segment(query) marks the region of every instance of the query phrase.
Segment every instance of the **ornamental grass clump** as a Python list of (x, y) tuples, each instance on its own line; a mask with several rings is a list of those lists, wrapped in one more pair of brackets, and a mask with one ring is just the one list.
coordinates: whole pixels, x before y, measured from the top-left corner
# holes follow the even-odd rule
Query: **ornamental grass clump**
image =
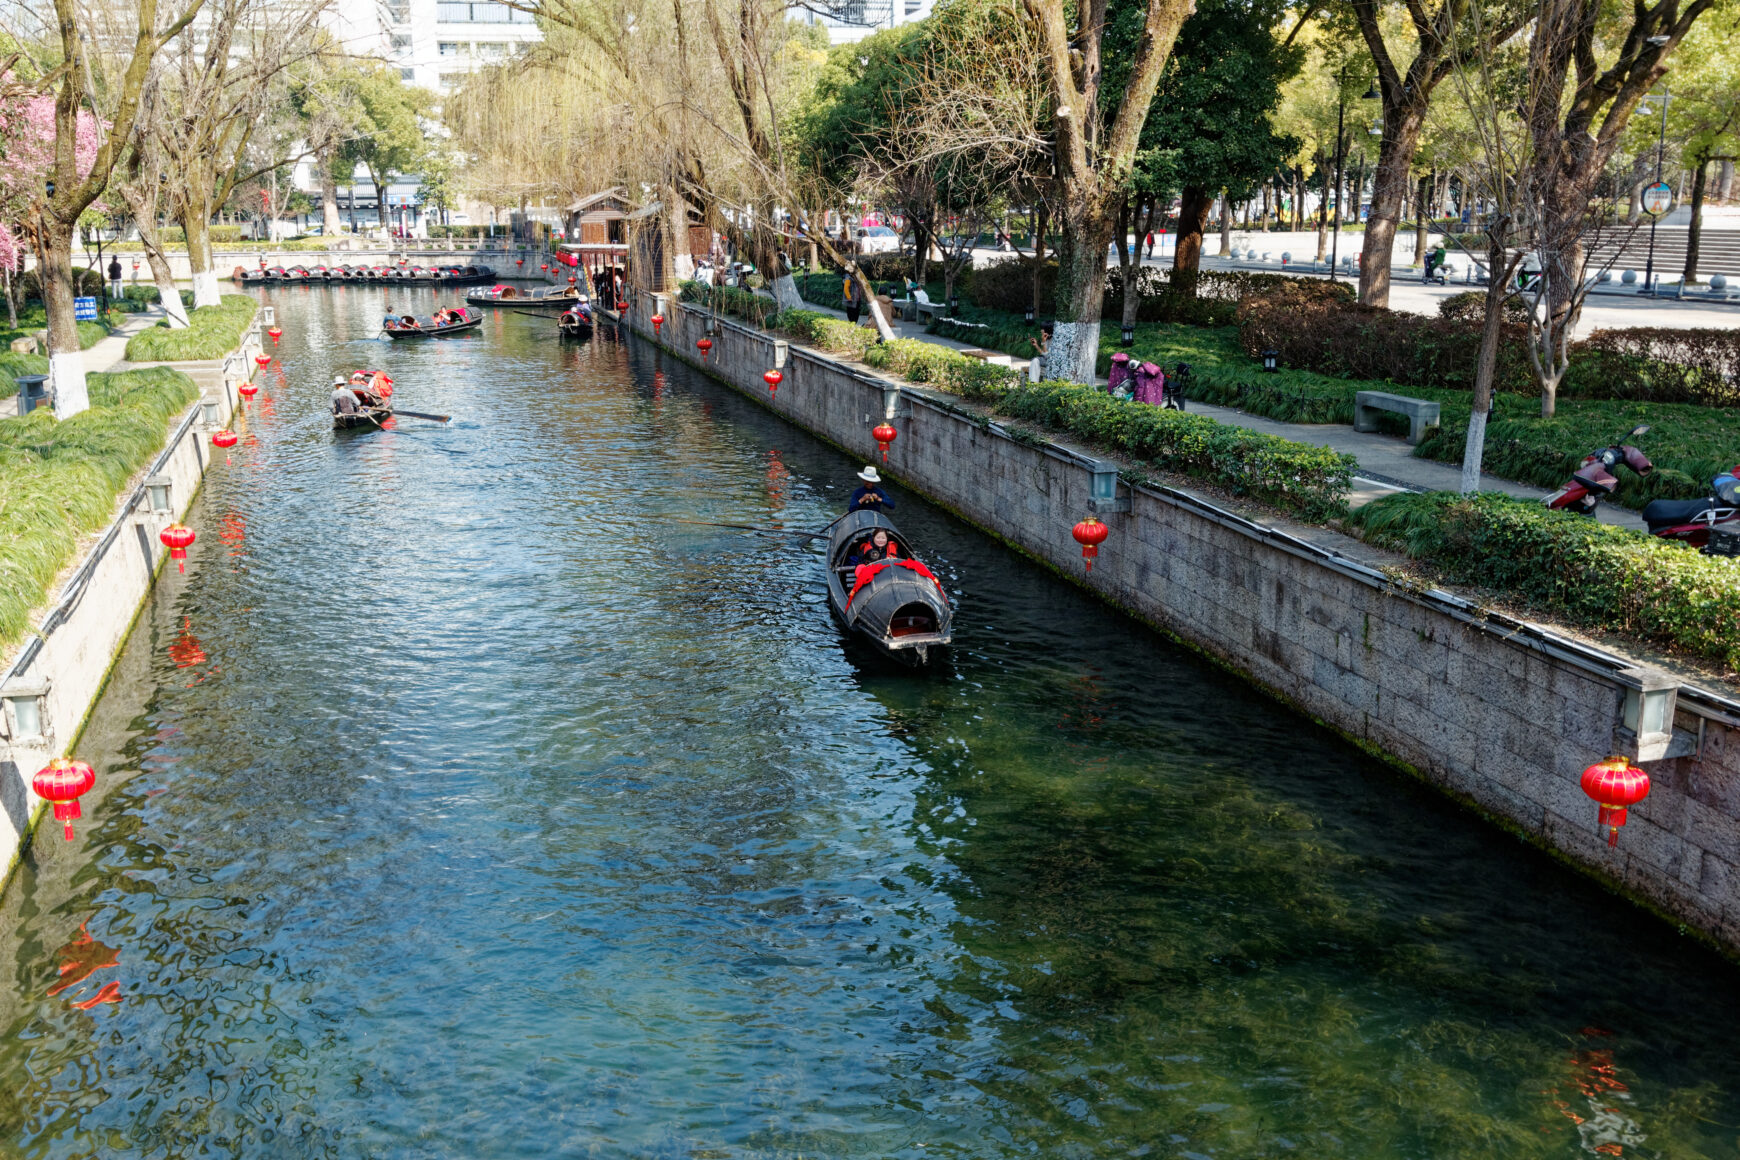
[(1367, 539), (1431, 563), (1454, 579), (1513, 593), (1581, 624), (1658, 643), (1720, 664), (1730, 670), (1740, 669), (1740, 560), (1711, 556), (1637, 532), (1499, 494), (1403, 493), (1378, 499), (1355, 512), (1351, 522), (1364, 530)]
[(189, 313), (189, 327), (173, 330), (164, 325), (146, 330), (129, 340), (125, 354), (126, 360), (133, 363), (208, 360), (220, 358), (240, 345), (242, 336), (254, 316), (258, 304), (253, 297), (242, 295), (223, 295), (218, 306), (197, 308)]
[(120, 373), (88, 375), (91, 408), (65, 421), (56, 421), (48, 408), (40, 408), (28, 416), (0, 420), (0, 648), (14, 643), (27, 631), (30, 612), (47, 598), (49, 585), (70, 560), (81, 536), (99, 529), (111, 517), (121, 488), (163, 446), (171, 420), (197, 397), (197, 388), (189, 376), (168, 368), (148, 368)]

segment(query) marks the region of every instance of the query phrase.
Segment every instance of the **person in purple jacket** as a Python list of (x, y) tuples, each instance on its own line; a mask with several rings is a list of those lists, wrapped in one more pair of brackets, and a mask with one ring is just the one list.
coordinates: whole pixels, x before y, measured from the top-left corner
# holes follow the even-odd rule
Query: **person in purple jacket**
[(1130, 356), (1125, 352), (1119, 351), (1112, 355), (1108, 384), (1108, 393), (1115, 396), (1128, 393), (1128, 385), (1132, 375)]
[(1161, 368), (1152, 362), (1143, 362), (1134, 372), (1135, 386), (1134, 397), (1137, 402), (1161, 406), (1164, 401), (1165, 376)]

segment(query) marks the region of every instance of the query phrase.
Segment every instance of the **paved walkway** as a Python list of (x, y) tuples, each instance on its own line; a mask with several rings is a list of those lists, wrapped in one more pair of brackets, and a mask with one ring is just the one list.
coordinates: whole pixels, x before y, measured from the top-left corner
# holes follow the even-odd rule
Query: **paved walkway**
[[(1405, 438), (1375, 433), (1359, 433), (1349, 426), (1290, 423), (1253, 415), (1228, 407), (1192, 402), (1190, 410), (1226, 423), (1353, 455), (1359, 464), (1350, 501), (1354, 508), (1381, 496), (1399, 491), (1459, 490), (1461, 466), (1415, 457)], [(1539, 499), (1549, 493), (1543, 488), (1482, 473), (1482, 490), (1497, 491), (1527, 499)], [(926, 333), (921, 322), (895, 322), (896, 335), (959, 350), (976, 349), (969, 344)], [(1614, 505), (1603, 505), (1599, 510), (1601, 522), (1644, 530), (1642, 520), (1634, 511)], [(807, 309), (844, 319), (843, 312), (806, 302)], [(1026, 360), (1015, 359), (1015, 366), (1025, 370)]]

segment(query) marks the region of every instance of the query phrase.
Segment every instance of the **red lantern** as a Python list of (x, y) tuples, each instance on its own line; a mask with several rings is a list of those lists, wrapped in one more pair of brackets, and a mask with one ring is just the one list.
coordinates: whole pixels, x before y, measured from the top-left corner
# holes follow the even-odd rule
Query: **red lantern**
[(259, 368), (264, 369), (271, 361), (271, 356), (267, 356), (263, 352), (256, 356), (254, 360)]
[(872, 434), (877, 443), (886, 463), (890, 445), (898, 437), (898, 430), (889, 422), (884, 422), (873, 429)]
[(226, 465), (232, 461), (227, 453), (229, 448), (233, 447), (238, 441), (238, 437), (233, 431), (225, 429), (215, 432), (212, 436), (212, 443), (216, 446), (226, 450)]
[(540, 264), (540, 271), (548, 273), (549, 268), (548, 264)]
[(524, 267), (525, 260), (524, 258), (516, 259), (516, 265), (520, 267)]
[(1082, 545), (1082, 553), (1086, 566), (1086, 570), (1090, 572), (1100, 546), (1109, 536), (1109, 528), (1091, 515), (1074, 526), (1072, 533), (1075, 540)]
[(178, 562), (178, 570), (184, 574), (188, 547), (195, 541), (196, 535), (191, 529), (178, 523), (173, 523), (160, 532), (160, 540), (170, 551), (170, 557)]
[(704, 363), (713, 345), (711, 338), (704, 337), (696, 341), (696, 346), (701, 352)]
[(258, 387), (250, 382), (244, 382), (238, 386), (238, 392), (246, 399), (251, 400), (258, 391)]
[(282, 334), (281, 328), (274, 326), (268, 329), (267, 332), (276, 345)]
[(54, 817), (65, 824), (65, 838), (70, 842), (73, 838), (72, 821), (83, 816), (77, 799), (93, 787), (95, 778), (94, 770), (89, 764), (57, 757), (33, 776), (33, 789), (38, 796), (54, 804)]
[(572, 286), (577, 284), (578, 280), (576, 276), (570, 276), (567, 280), (568, 284)]
[(650, 320), (655, 332), (655, 338), (659, 336), (661, 328), (665, 320), (662, 314), (655, 314), (651, 316)]
[(770, 388), (770, 393), (776, 395), (778, 386), (783, 380), (783, 373), (776, 369), (771, 369), (763, 373), (763, 378)]
[(1644, 799), (1649, 794), (1651, 786), (1648, 774), (1631, 764), (1625, 756), (1615, 755), (1606, 760), (1587, 767), (1580, 778), (1582, 792), (1598, 803), (1598, 827), (1608, 828), (1608, 846), (1616, 846), (1618, 829), (1628, 822), (1628, 809)]

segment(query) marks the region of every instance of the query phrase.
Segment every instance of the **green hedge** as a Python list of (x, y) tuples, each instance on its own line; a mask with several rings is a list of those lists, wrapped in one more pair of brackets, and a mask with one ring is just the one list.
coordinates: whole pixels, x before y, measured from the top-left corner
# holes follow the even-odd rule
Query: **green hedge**
[(119, 490), (163, 446), (170, 421), (199, 394), (189, 376), (168, 368), (148, 368), (126, 372), (86, 376), (92, 408), (61, 423), (44, 407), (25, 417), (0, 419), (0, 548), (0, 648), (13, 644), (27, 632), (30, 611), (43, 603), (54, 578), (71, 559), (80, 537), (99, 529), (112, 516)]
[(1720, 664), (1730, 670), (1740, 669), (1740, 617), (1735, 616), (1734, 597), (1740, 590), (1740, 561), (1707, 555), (1639, 533), (1498, 494), (1402, 493), (1378, 499), (1358, 510), (1351, 519), (1372, 541), (1429, 562), (1457, 580), (1516, 593), (1581, 624), (1656, 642)]
[[(242, 240), (242, 227), (238, 225), (214, 225), (208, 226), (208, 240), (213, 243), (235, 243)], [(185, 230), (179, 227), (166, 227), (160, 233), (161, 241), (185, 246), (186, 238)]]
[(136, 335), (128, 343), (124, 357), (130, 362), (188, 361), (217, 359), (239, 346), (242, 335), (255, 313), (258, 303), (252, 297), (243, 295), (223, 295), (219, 306), (198, 308), (190, 312), (188, 328), (170, 329), (165, 323)]

